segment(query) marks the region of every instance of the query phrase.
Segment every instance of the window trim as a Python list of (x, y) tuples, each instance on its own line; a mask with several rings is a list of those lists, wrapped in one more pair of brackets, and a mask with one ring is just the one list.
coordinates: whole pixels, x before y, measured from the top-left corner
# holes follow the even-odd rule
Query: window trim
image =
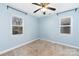
[[(12, 15), (10, 23), (11, 25), (11, 35), (14, 36), (24, 35), (24, 22), (23, 17), (15, 15)], [(13, 33), (12, 30), (13, 30), (12, 27), (14, 26), (23, 27), (22, 32), (22, 34), (14, 34), (16, 35), (12, 34)], [(12, 19), (13, 21), (12, 17), (15, 17), (22, 18), (22, 25), (13, 25), (12, 23)]]
[[(73, 34), (73, 17), (71, 16), (64, 16), (60, 18), (59, 21), (59, 34), (68, 36)], [(70, 23), (71, 21), (70, 25), (61, 25), (61, 20), (64, 18), (71, 18)], [(69, 34), (65, 33), (61, 33), (61, 27), (67, 27), (65, 26), (70, 26), (70, 33)]]

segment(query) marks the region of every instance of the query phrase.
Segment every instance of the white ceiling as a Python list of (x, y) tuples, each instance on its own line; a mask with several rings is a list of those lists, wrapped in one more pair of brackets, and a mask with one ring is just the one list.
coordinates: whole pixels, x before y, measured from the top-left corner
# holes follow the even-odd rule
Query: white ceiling
[(56, 8), (56, 11), (47, 10), (46, 13), (48, 14), (44, 15), (43, 15), (42, 11), (38, 11), (37, 13), (34, 13), (32, 12), (39, 8), (41, 7), (34, 5), (30, 3), (9, 3), (11, 4), (7, 4), (13, 7), (28, 13), (28, 14), (33, 15), (37, 17), (41, 17), (54, 14), (55, 13), (57, 13), (68, 10), (78, 7), (79, 7), (79, 4), (77, 3), (51, 3), (47, 6), (50, 6)]

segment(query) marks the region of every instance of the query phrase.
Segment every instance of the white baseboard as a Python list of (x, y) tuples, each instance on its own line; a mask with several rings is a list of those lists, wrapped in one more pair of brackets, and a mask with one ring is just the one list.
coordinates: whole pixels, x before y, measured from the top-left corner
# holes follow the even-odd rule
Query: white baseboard
[[(0, 51), (0, 55), (7, 52), (15, 49), (25, 45), (34, 41), (38, 40), (39, 39), (33, 39), (33, 40), (26, 42), (16, 46), (3, 51)], [(66, 46), (77, 49), (79, 49), (79, 47), (78, 47), (71, 45), (59, 42), (54, 41), (47, 39), (40, 39), (40, 40), (44, 40), (54, 43)]]
[(39, 40), (37, 39), (33, 39), (33, 40), (20, 44), (16, 46), (3, 51), (0, 51), (0, 55), (6, 53), (7, 52), (15, 49), (23, 46), (34, 41)]
[[(59, 42), (54, 41), (47, 39), (45, 40), (47, 41), (58, 44), (62, 45), (73, 48), (78, 49), (79, 49), (79, 47), (78, 47), (71, 45)], [(44, 40), (46, 39), (41, 39)]]

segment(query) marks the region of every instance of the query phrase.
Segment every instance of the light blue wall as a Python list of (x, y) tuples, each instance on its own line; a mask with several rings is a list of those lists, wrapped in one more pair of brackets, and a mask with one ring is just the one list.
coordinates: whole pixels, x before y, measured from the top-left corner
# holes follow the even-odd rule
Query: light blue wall
[[(58, 15), (58, 16), (55, 14), (51, 16), (40, 18), (40, 38), (42, 39), (46, 39), (44, 40), (48, 39), (49, 40), (58, 42), (67, 44), (72, 45), (78, 47), (79, 47), (79, 8), (76, 12), (74, 11), (66, 12)], [(72, 31), (73, 29), (72, 35), (61, 35), (59, 32), (59, 25), (60, 27), (59, 22), (61, 17), (67, 17), (68, 16), (72, 16), (73, 20), (72, 18), (73, 24), (72, 29), (73, 27)]]
[[(16, 46), (22, 43), (27, 42), (31, 40), (36, 39), (39, 37), (38, 32), (38, 23), (37, 18), (34, 17), (30, 15), (26, 15), (20, 12), (10, 9), (7, 10), (6, 5), (4, 4), (0, 4), (0, 51), (2, 51)], [(24, 23), (24, 33), (21, 35), (12, 35), (11, 25), (13, 24), (11, 24), (12, 20), (12, 16), (22, 17), (21, 18), (23, 19)]]
[[(60, 42), (63, 43), (79, 47), (79, 10), (75, 11), (77, 12), (73, 11), (72, 11), (60, 14), (57, 16), (56, 14), (46, 17), (39, 18), (35, 18), (35, 17), (30, 15), (26, 15), (17, 11), (10, 9), (7, 10), (6, 5), (4, 4), (0, 4), (0, 51), (2, 51), (16, 46), (22, 43), (30, 41), (34, 39), (38, 39), (38, 38), (42, 39), (46, 39), (44, 40), (48, 39), (52, 41)], [(73, 20), (73, 24), (72, 28), (73, 26), (73, 31), (72, 35), (66, 36), (60, 34), (59, 31), (59, 21), (61, 17), (65, 17), (66, 16), (72, 16)], [(14, 16), (21, 17), (24, 21), (24, 34), (20, 35), (12, 35), (11, 31), (12, 33), (11, 28), (12, 16)]]

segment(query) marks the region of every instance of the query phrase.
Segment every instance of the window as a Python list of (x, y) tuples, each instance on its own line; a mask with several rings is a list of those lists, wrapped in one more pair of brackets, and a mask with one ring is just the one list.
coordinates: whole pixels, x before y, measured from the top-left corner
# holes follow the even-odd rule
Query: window
[(18, 17), (12, 17), (12, 34), (14, 35), (18, 34), (22, 34), (23, 32), (22, 19)]
[(60, 24), (60, 33), (65, 34), (71, 34), (71, 17), (64, 17), (66, 18), (62, 18)]

